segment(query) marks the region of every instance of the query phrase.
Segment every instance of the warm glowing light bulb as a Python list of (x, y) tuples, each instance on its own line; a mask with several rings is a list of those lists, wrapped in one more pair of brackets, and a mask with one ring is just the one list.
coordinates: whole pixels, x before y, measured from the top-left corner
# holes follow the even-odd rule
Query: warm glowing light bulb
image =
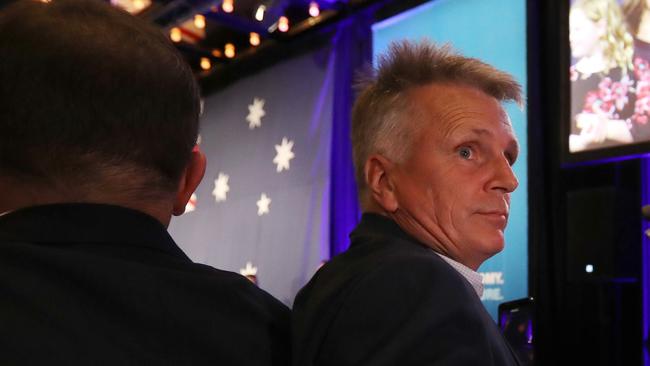
[(232, 0), (224, 0), (222, 4), (222, 9), (227, 13), (232, 13), (234, 10), (234, 1)]
[(285, 16), (281, 16), (278, 21), (278, 28), (280, 31), (281, 32), (287, 32), (289, 29), (289, 21), (287, 17)]
[(257, 9), (255, 15), (255, 19), (258, 21), (262, 21), (264, 18), (265, 11), (266, 9), (265, 5), (260, 5)]
[(224, 53), (227, 58), (234, 58), (235, 56), (235, 48), (234, 44), (230, 43), (227, 43), (225, 46)]
[(258, 33), (252, 32), (251, 32), (249, 37), (249, 41), (252, 46), (258, 46), (260, 43), (260, 37)]
[(309, 6), (309, 12), (310, 16), (315, 17), (319, 16), (320, 12), (319, 6), (317, 2), (313, 1), (312, 1)]
[(211, 64), (210, 59), (206, 57), (202, 57), (200, 61), (200, 67), (204, 70), (208, 70), (211, 68)]
[(134, 0), (133, 2), (133, 6), (135, 10), (135, 11), (139, 11), (143, 9), (146, 5), (144, 1), (142, 0)]
[(220, 58), (222, 57), (222, 53), (221, 51), (217, 49), (213, 49), (211, 53), (214, 57)]
[(201, 15), (202, 14), (198, 14), (194, 16), (194, 24), (196, 27), (200, 29), (204, 29), (206, 25), (206, 21), (205, 16)]
[(180, 28), (176, 27), (173, 27), (170, 31), (170, 37), (173, 42), (180, 42), (182, 39), (182, 34)]

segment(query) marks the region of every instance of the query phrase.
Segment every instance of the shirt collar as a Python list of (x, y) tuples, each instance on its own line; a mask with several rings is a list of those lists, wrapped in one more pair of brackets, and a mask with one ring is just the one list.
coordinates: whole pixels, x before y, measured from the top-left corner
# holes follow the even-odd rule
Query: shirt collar
[(439, 253), (435, 252), (453, 268), (467, 280), (474, 289), (480, 299), (483, 294), (484, 287), (482, 283), (482, 277), (479, 273), (460, 263)]

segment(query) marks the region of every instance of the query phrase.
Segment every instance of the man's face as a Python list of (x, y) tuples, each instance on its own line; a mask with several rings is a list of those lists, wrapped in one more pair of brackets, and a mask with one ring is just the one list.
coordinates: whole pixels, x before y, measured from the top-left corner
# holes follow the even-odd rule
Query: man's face
[(410, 152), (404, 161), (395, 165), (393, 180), (398, 209), (391, 215), (402, 228), (439, 252), (475, 270), (482, 262), (503, 249), (504, 237), (510, 206), (510, 193), (519, 185), (511, 167), (518, 155), (518, 144), (507, 115), (497, 100), (474, 88), (444, 84), (434, 84), (414, 89), (411, 95), (415, 108), (414, 118), (422, 119), (413, 123), (415, 131)]

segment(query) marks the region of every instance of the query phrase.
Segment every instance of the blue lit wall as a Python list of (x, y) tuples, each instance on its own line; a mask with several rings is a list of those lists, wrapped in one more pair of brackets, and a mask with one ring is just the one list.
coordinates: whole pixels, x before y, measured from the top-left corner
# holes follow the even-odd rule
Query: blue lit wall
[[(385, 51), (391, 41), (405, 38), (417, 40), (425, 37), (437, 42), (449, 42), (459, 51), (465, 55), (479, 58), (515, 76), (525, 91), (527, 82), (526, 69), (526, 15), (525, 0), (438, 0), (425, 4), (377, 24), (373, 25), (373, 52), (375, 56)], [(512, 201), (509, 225), (506, 231), (506, 249), (483, 264), (479, 270), (484, 276), (485, 291), (483, 302), (495, 320), (499, 303), (528, 296), (528, 197), (527, 186), (527, 119), (525, 110), (520, 110), (516, 105), (508, 105), (506, 108), (510, 116), (521, 147), (520, 158), (513, 168), (521, 184), (512, 196)]]

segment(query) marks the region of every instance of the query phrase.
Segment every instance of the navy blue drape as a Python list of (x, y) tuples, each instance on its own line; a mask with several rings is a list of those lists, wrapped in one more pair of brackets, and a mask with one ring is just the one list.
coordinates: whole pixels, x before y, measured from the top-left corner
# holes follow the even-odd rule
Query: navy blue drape
[(333, 49), (335, 53), (335, 70), (333, 100), (333, 115), (331, 161), (331, 173), (330, 182), (331, 186), (330, 219), (330, 255), (334, 256), (346, 250), (349, 245), (348, 235), (360, 220), (360, 211), (353, 170), (350, 136), (351, 109), (355, 97), (353, 87), (355, 74), (363, 67), (371, 63), (372, 53), (372, 39), (371, 26), (373, 19), (370, 12), (358, 14), (341, 22), (338, 27), (338, 31), (333, 39)]

